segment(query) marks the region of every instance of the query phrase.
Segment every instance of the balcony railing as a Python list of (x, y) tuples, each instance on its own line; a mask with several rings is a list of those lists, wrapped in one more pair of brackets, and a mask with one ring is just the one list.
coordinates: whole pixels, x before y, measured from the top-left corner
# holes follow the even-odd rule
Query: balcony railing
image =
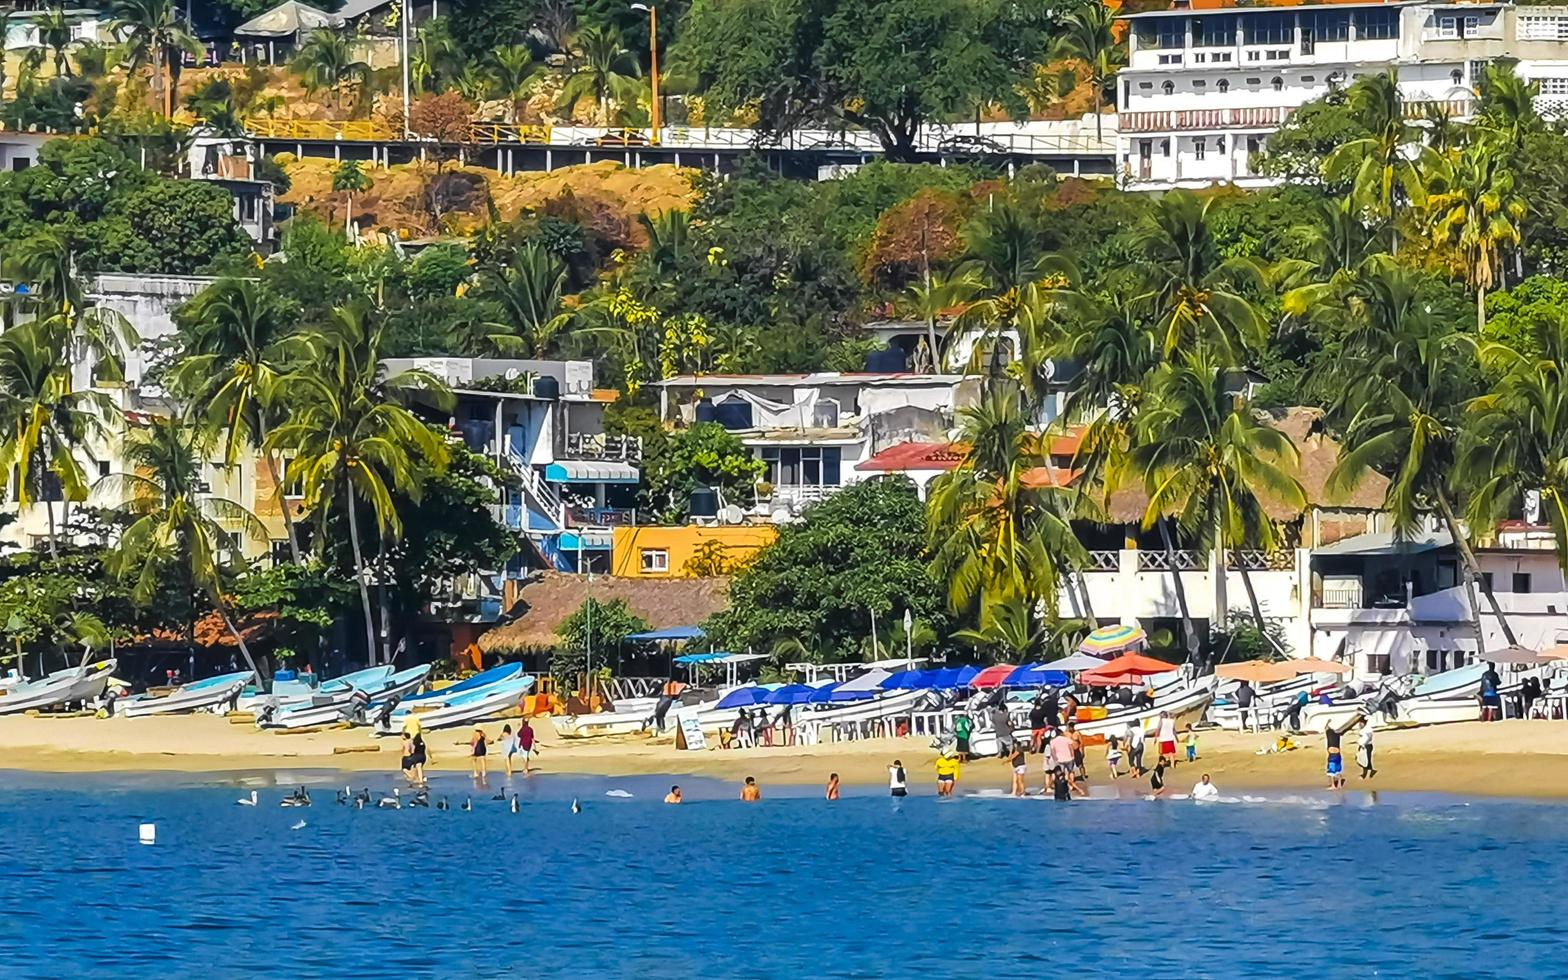
[(642, 438), (633, 436), (597, 434), (567, 433), (565, 441), (564, 454), (566, 458), (582, 460), (600, 460), (636, 462), (642, 459)]
[(1120, 564), (1120, 552), (1115, 550), (1093, 550), (1088, 552), (1088, 561), (1085, 569), (1092, 571), (1107, 571), (1114, 572), (1119, 570)]
[(825, 498), (840, 488), (836, 486), (810, 485), (776, 485), (773, 490), (772, 499), (776, 502), (780, 502), (800, 504), (815, 503)]
[(1325, 582), (1320, 592), (1318, 604), (1319, 608), (1334, 609), (1363, 609), (1364, 593), (1361, 581), (1351, 582)]
[[(1276, 106), (1270, 107), (1219, 108), (1133, 111), (1120, 113), (1119, 130), (1124, 133), (1148, 133), (1221, 130), (1230, 129), (1277, 129), (1294, 111), (1294, 107)], [(1468, 118), (1472, 107), (1469, 99), (1435, 101), (1408, 101), (1403, 104), (1406, 117), (1413, 120), (1427, 117), (1430, 107), (1457, 119)]]
[(567, 506), (566, 511), (566, 526), (577, 528), (631, 526), (636, 525), (636, 509), (623, 508)]
[(1206, 556), (1203, 552), (1192, 550), (1180, 550), (1169, 553), (1162, 550), (1138, 550), (1138, 566), (1140, 571), (1195, 571), (1207, 569)]

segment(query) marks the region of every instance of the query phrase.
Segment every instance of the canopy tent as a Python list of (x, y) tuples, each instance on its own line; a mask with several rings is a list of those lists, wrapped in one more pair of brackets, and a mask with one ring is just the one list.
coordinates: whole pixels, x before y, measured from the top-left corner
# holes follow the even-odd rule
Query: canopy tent
[(1096, 669), (1102, 667), (1108, 662), (1104, 659), (1082, 653), (1076, 653), (1057, 660), (1038, 665), (1040, 669), (1044, 670), (1069, 673)]
[(1050, 686), (1054, 687), (1066, 687), (1071, 681), (1065, 672), (1051, 669), (1041, 664), (1031, 664), (1019, 667), (1010, 673), (1004, 683), (1006, 687), (1025, 688)]
[(1095, 629), (1080, 643), (1079, 652), (1105, 657), (1141, 646), (1147, 641), (1146, 633), (1142, 628), (1134, 625), (1114, 625)]
[(627, 635), (626, 639), (632, 641), (649, 642), (683, 641), (705, 637), (705, 633), (699, 626), (676, 626)]
[(1139, 654), (1127, 653), (1110, 661), (1093, 671), (1087, 671), (1079, 675), (1079, 682), (1095, 686), (1112, 686), (1133, 684), (1149, 676), (1170, 672), (1178, 669), (1177, 665)]
[(274, 39), (297, 36), (322, 27), (333, 28), (342, 27), (342, 18), (295, 0), (286, 1), (258, 15), (235, 28), (233, 33), (239, 37), (256, 37)]
[(1489, 651), (1485, 654), (1484, 661), (1497, 664), (1531, 666), (1540, 664), (1549, 659), (1533, 651), (1520, 646), (1512, 646), (1499, 650)]
[(1291, 667), (1296, 675), (1308, 673), (1331, 673), (1343, 675), (1353, 672), (1353, 668), (1347, 664), (1316, 658), (1293, 659), (1282, 662)]
[(987, 667), (979, 672), (973, 679), (970, 686), (980, 689), (987, 689), (1002, 686), (1013, 672), (1018, 669), (1017, 665), (1005, 664), (1000, 664)]
[(791, 705), (804, 703), (808, 701), (817, 693), (816, 689), (800, 684), (788, 684), (770, 692), (763, 703), (770, 705)]
[(708, 666), (727, 664), (736, 664), (768, 659), (768, 654), (740, 654), (728, 652), (709, 652), (707, 653), (688, 654), (675, 657), (673, 662), (691, 665)]
[(874, 668), (866, 673), (843, 682), (838, 687), (839, 692), (864, 692), (871, 693), (884, 688), (886, 682), (896, 675), (889, 671), (881, 668)]
[(1272, 683), (1289, 679), (1297, 676), (1297, 672), (1289, 663), (1258, 660), (1250, 660), (1241, 662), (1222, 664), (1216, 668), (1216, 676), (1223, 678), (1241, 680), (1257, 683)]

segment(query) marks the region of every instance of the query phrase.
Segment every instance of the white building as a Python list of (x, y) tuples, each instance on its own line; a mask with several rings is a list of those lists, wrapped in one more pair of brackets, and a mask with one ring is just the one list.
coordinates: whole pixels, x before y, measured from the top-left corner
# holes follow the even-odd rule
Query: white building
[(1474, 92), (1488, 61), (1516, 58), (1521, 77), (1541, 82), (1541, 110), (1550, 114), (1568, 104), (1568, 7), (1518, 6), (1501, 3), (1360, 2), (1282, 6), (1239, 6), (1232, 0), (1175, 0), (1172, 9), (1129, 15), (1129, 65), (1118, 74), (1120, 106), (1118, 163), (1129, 188), (1155, 190), (1229, 183), (1256, 187), (1271, 182), (1253, 171), (1252, 158), (1295, 109), (1367, 75), (1397, 70), (1401, 94), (1414, 114), (1436, 105), (1458, 119), (1469, 115)]

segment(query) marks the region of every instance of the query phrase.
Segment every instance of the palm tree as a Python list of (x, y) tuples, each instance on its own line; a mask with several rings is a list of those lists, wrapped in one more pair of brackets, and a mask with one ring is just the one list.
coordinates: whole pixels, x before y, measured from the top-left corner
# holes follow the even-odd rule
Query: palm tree
[(925, 323), (927, 334), (926, 341), (934, 373), (941, 373), (944, 365), (936, 329), (937, 320), (951, 311), (960, 310), (981, 290), (982, 284), (970, 268), (964, 266), (948, 275), (930, 272), (928, 263), (923, 280), (909, 285), (901, 302), (904, 311)]
[(373, 186), (371, 178), (361, 167), (358, 160), (343, 160), (333, 171), (332, 190), (337, 193), (343, 193), (346, 197), (345, 238), (351, 245), (359, 238), (353, 224), (353, 194), (368, 192)]
[(1552, 530), (1559, 568), (1568, 575), (1568, 321), (1557, 318), (1539, 320), (1521, 350), (1500, 342), (1483, 345), (1479, 354), (1486, 376), (1497, 379), (1490, 390), (1469, 403), (1469, 423), (1461, 437), (1457, 479), (1473, 488), (1467, 513), (1471, 526), (1492, 526), (1530, 494), (1538, 494), (1541, 513)]
[(1037, 279), (1037, 266), (1043, 254), (1040, 231), (1022, 210), (1005, 199), (992, 203), (974, 215), (964, 228), (965, 257), (974, 263), (976, 272), (997, 293), (1022, 286)]
[(1102, 139), (1101, 116), (1106, 90), (1114, 91), (1115, 79), (1118, 69), (1126, 62), (1125, 50), (1115, 39), (1113, 29), (1116, 15), (1100, 0), (1084, 0), (1081, 4), (1065, 15), (1061, 26), (1064, 32), (1057, 40), (1059, 52), (1079, 58), (1088, 65), (1090, 85), (1093, 93), (1097, 140)]
[(977, 627), (957, 630), (951, 634), (951, 638), (979, 649), (991, 649), (999, 652), (998, 662), (1012, 662), (1021, 663), (1029, 661), (1044, 647), (1046, 632), (1042, 624), (1035, 622), (1033, 602), (1011, 595), (982, 602)]
[(37, 28), (39, 42), (53, 51), (54, 72), (57, 78), (70, 75), (69, 61), (66, 53), (72, 42), (72, 24), (68, 21), (63, 4), (57, 4), (53, 9), (43, 15), (38, 21)]
[(508, 266), (499, 272), (491, 271), (482, 275), (480, 295), (497, 303), (506, 311), (508, 322), (484, 324), (492, 332), (512, 335), (518, 339), (517, 352), (528, 357), (541, 356), (548, 351), (557, 334), (570, 322), (570, 316), (561, 310), (561, 299), (566, 286), (567, 270), (563, 263), (538, 243), (528, 243), (517, 250)]
[(1342, 395), (1333, 410), (1344, 430), (1342, 453), (1325, 486), (1331, 497), (1349, 492), (1364, 475), (1376, 471), (1389, 477), (1384, 503), (1397, 537), (1407, 538), (1420, 529), (1422, 512), (1434, 509), (1446, 526), (1462, 558), (1473, 599), (1475, 583), (1479, 582), (1511, 645), (1517, 641), (1489, 586), (1485, 583), (1465, 533), (1458, 520), (1450, 494), (1461, 417), (1466, 403), (1465, 356), (1472, 341), (1448, 328), (1419, 290), (1420, 277), (1386, 257), (1369, 263), (1350, 297), (1355, 327), (1345, 340), (1339, 367)]
[(114, 18), (110, 30), (119, 39), (122, 49), (122, 62), (128, 74), (133, 76), (146, 67), (150, 67), (158, 89), (162, 92), (161, 105), (165, 116), (171, 116), (173, 111), (174, 85), (180, 54), (188, 53), (199, 57), (203, 50), (201, 43), (187, 31), (175, 17), (170, 0), (115, 0), (110, 10)]
[(612, 28), (589, 27), (581, 31), (574, 40), (575, 54), (572, 71), (563, 86), (556, 105), (559, 110), (568, 111), (582, 99), (591, 96), (598, 107), (600, 117), (607, 125), (611, 117), (610, 107), (636, 97), (642, 89), (636, 80), (641, 71), (635, 57), (623, 46), (620, 32)]
[(236, 641), (249, 669), (258, 669), (222, 589), (224, 577), (242, 539), (266, 542), (266, 531), (258, 519), (239, 504), (204, 490), (201, 461), (208, 447), (200, 432), (174, 419), (156, 418), (132, 433), (124, 449), (128, 472), (106, 476), (94, 486), (124, 501), (121, 508), (135, 519), (122, 534), (111, 565), (121, 578), (136, 580), (132, 595), (139, 604), (149, 603), (172, 568), (181, 569), (193, 588), (205, 594)]
[(1210, 212), (1216, 198), (1201, 200), (1187, 191), (1176, 190), (1161, 198), (1134, 241), (1144, 287), (1132, 302), (1154, 320), (1166, 356), (1204, 344), (1225, 352), (1234, 365), (1241, 363), (1246, 351), (1261, 347), (1267, 333), (1264, 318), (1244, 292), (1264, 285), (1260, 268), (1250, 259), (1224, 257), (1214, 236)]
[[(358, 308), (336, 307), (326, 328), (312, 337), (313, 355), (309, 362), (284, 379), (296, 401), (291, 417), (268, 436), (263, 451), (293, 451), (295, 457), (286, 479), (303, 490), (302, 504), (323, 528), (331, 505), (340, 502), (346, 512), (366, 631), (367, 653), (374, 657), (378, 651), (360, 528), (359, 503), (368, 503), (384, 543), (400, 537), (403, 526), (392, 496), (394, 490), (418, 501), (424, 476), (445, 469), (449, 450), (441, 437), (403, 405), (418, 394), (442, 407), (450, 404), (451, 394), (439, 380), (425, 371), (408, 371), (384, 377), (380, 365), (385, 339), (385, 325), (372, 323)], [(379, 648), (382, 659), (391, 662), (390, 643)], [(383, 610), (383, 638), (387, 638), (388, 624)]]
[(510, 112), (509, 121), (515, 124), (518, 120), (520, 103), (525, 99), (541, 73), (541, 68), (534, 62), (530, 48), (522, 43), (498, 47), (489, 58), (489, 76), (497, 94), (508, 102)]
[[(76, 454), (93, 438), (105, 433), (103, 421), (115, 410), (112, 402), (100, 392), (71, 390), (71, 360), (66, 356), (72, 335), (69, 319), (60, 315), (16, 326), (0, 334), (0, 420), (4, 427), (0, 450), (0, 482), (14, 475), (13, 497), (21, 507), (35, 503), (44, 472), (51, 473), (59, 485), (59, 496), (67, 503), (87, 499), (87, 474)], [(52, 560), (59, 557), (54, 493), (45, 492), (49, 548)]]
[[(1163, 365), (1155, 374), (1137, 424), (1137, 442), (1125, 461), (1128, 474), (1140, 480), (1149, 499), (1142, 523), (1148, 529), (1164, 518), (1174, 519), (1183, 532), (1219, 550), (1219, 567), (1214, 570), (1220, 598), (1215, 618), (1223, 629), (1228, 615), (1222, 592), (1230, 552), (1251, 544), (1268, 553), (1278, 548), (1282, 539), (1276, 523), (1266, 515), (1271, 508), (1298, 514), (1306, 508), (1305, 492), (1292, 474), (1299, 458), (1294, 444), (1282, 432), (1260, 421), (1244, 398), (1226, 383), (1227, 369), (1210, 353), (1201, 351), (1188, 359)], [(1244, 557), (1238, 564), (1259, 632), (1265, 632), (1265, 623)]]
[(224, 433), (224, 460), (233, 465), (241, 442), (258, 447), (272, 485), (274, 504), (282, 515), (293, 563), (301, 560), (292, 513), (284, 495), (276, 454), (264, 448), (272, 428), (287, 410), (280, 380), (291, 345), (305, 355), (303, 339), (287, 337), (291, 327), (288, 311), (254, 280), (222, 279), (193, 300), (187, 312), (193, 325), (186, 355), (171, 373), (171, 386), (187, 398), (210, 430)]
[(1484, 141), (1472, 145), (1454, 159), (1452, 167), (1442, 178), (1442, 186), (1427, 199), (1428, 221), (1436, 245), (1457, 250), (1465, 279), (1475, 294), (1477, 336), (1485, 329), (1485, 292), (1499, 281), (1501, 269), (1501, 251), (1504, 246), (1517, 245), (1521, 239), (1519, 224), (1527, 210), (1525, 200), (1515, 192), (1515, 178), (1492, 147)]
[(1545, 130), (1545, 124), (1536, 107), (1535, 99), (1540, 95), (1540, 83), (1519, 78), (1513, 62), (1497, 61), (1486, 66), (1479, 89), (1480, 101), (1478, 112), (1480, 127), (1494, 136), (1505, 149), (1515, 151), (1522, 147), (1527, 136)]
[(949, 606), (959, 613), (1011, 597), (1023, 601), (1043, 600), (1053, 609), (1060, 566), (1087, 558), (1068, 525), (1066, 492), (1041, 477), (1044, 461), (1040, 437), (1028, 428), (1016, 390), (1006, 383), (989, 383), (978, 404), (961, 410), (960, 439), (971, 447), (961, 466), (935, 480), (929, 497), (930, 531), (934, 575), (949, 584)]
[(1324, 174), (1331, 182), (1349, 181), (1354, 205), (1368, 216), (1386, 221), (1390, 230), (1392, 247), (1397, 251), (1397, 214), (1403, 200), (1418, 208), (1424, 205), (1426, 174), (1440, 168), (1436, 152), (1422, 142), (1420, 129), (1407, 121), (1404, 102), (1398, 89), (1398, 73), (1392, 71), (1362, 78), (1350, 87), (1347, 101), (1356, 119), (1371, 135), (1342, 144), (1324, 159)]
[(462, 48), (452, 36), (447, 18), (434, 18), (418, 29), (415, 40), (410, 72), (416, 94), (425, 94), (429, 91), (439, 91), (445, 81), (460, 76), (466, 64)]
[(82, 281), (76, 276), (71, 235), (65, 227), (42, 228), (16, 243), (5, 257), (19, 279), (30, 284), (37, 298), (51, 313), (78, 310), (84, 306), (85, 292)]
[(352, 39), (338, 31), (323, 27), (312, 31), (291, 62), (290, 68), (300, 76), (308, 90), (313, 93), (325, 89), (331, 89), (335, 111), (341, 112), (342, 85), (353, 83), (363, 83), (370, 71), (370, 65), (356, 58)]

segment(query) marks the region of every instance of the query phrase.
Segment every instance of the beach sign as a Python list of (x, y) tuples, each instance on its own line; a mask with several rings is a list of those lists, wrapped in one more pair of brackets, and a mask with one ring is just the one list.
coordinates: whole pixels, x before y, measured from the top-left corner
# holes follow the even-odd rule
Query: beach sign
[(704, 734), (699, 721), (695, 716), (689, 715), (681, 718), (676, 734), (676, 748), (683, 750), (705, 750), (707, 747)]

